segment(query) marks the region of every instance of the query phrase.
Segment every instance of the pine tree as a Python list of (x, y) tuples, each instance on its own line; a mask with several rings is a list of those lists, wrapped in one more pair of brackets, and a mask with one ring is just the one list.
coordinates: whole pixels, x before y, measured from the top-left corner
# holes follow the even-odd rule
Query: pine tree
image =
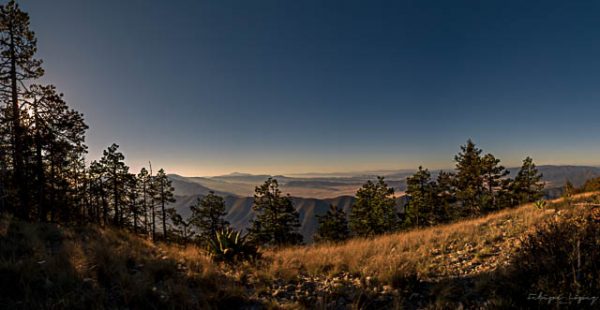
[(394, 197), (394, 189), (387, 186), (383, 177), (378, 177), (377, 182), (368, 181), (356, 192), (356, 203), (352, 206), (349, 218), (349, 224), (351, 232), (358, 236), (367, 237), (393, 231), (398, 228), (398, 216), (395, 209), (396, 203)]
[(0, 92), (7, 102), (8, 108), (4, 110), (6, 113), (4, 119), (9, 122), (12, 148), (12, 184), (17, 194), (14, 201), (14, 207), (15, 214), (22, 218), (30, 218), (30, 202), (29, 183), (25, 165), (26, 143), (26, 130), (23, 123), (23, 116), (27, 114), (23, 111), (22, 99), (27, 81), (41, 77), (43, 73), (41, 62), (33, 57), (37, 49), (35, 35), (29, 28), (29, 15), (21, 10), (16, 2), (11, 0), (7, 4), (0, 6)]
[(5, 116), (9, 114), (5, 112), (8, 109), (0, 104), (0, 213), (9, 211), (8, 208), (8, 202), (10, 194), (11, 175), (10, 174), (10, 156), (12, 148), (9, 121)]
[(150, 219), (151, 223), (150, 228), (151, 233), (150, 234), (153, 241), (157, 241), (156, 232), (156, 200), (158, 196), (159, 190), (159, 185), (156, 178), (153, 173), (151, 162), (149, 162), (149, 188), (148, 186), (149, 200)]
[(319, 226), (317, 232), (314, 237), (314, 242), (339, 242), (348, 239), (349, 235), (349, 231), (346, 213), (340, 208), (334, 205), (330, 205), (330, 207), (326, 214), (316, 216)]
[(161, 209), (160, 215), (162, 220), (163, 236), (164, 240), (168, 240), (167, 226), (166, 223), (168, 215), (167, 213), (169, 208), (167, 208), (168, 204), (173, 203), (176, 201), (174, 197), (174, 189), (172, 185), (172, 181), (168, 177), (165, 172), (164, 169), (160, 169), (155, 177), (155, 183), (157, 187), (157, 192), (156, 201)]
[(116, 144), (112, 144), (108, 149), (103, 152), (103, 157), (99, 160), (106, 178), (107, 191), (111, 197), (112, 202), (113, 216), (114, 214), (113, 223), (116, 226), (121, 226), (124, 212), (122, 209), (125, 204), (126, 198), (126, 184), (129, 173), (128, 172), (129, 168), (124, 164), (124, 155), (118, 151), (119, 146)]
[(129, 212), (132, 218), (133, 222), (133, 229), (134, 233), (138, 233), (139, 219), (141, 212), (141, 208), (139, 198), (139, 184), (138, 186), (139, 181), (136, 175), (130, 173), (127, 177), (126, 188), (129, 208)]
[(204, 241), (208, 240), (216, 235), (217, 231), (220, 231), (229, 227), (229, 223), (223, 218), (227, 215), (224, 199), (220, 196), (217, 195), (211, 190), (208, 195), (198, 199), (195, 205), (189, 206), (192, 212), (191, 221), (192, 224), (196, 229), (200, 236)]
[(140, 203), (140, 211), (143, 215), (144, 219), (144, 230), (149, 233), (150, 229), (149, 226), (150, 222), (148, 217), (149, 215), (149, 206), (150, 198), (152, 195), (150, 188), (151, 184), (150, 183), (151, 181), (149, 173), (147, 169), (143, 167), (140, 171), (137, 176), (137, 180)]
[(414, 225), (416, 227), (432, 225), (438, 222), (436, 211), (435, 189), (436, 185), (431, 179), (431, 175), (429, 171), (419, 166), (418, 170), (414, 175), (407, 178), (407, 188), (406, 193), (408, 197), (408, 203), (405, 217), (406, 221), (403, 225), (408, 226)]
[(453, 173), (446, 172), (441, 170), (436, 180), (435, 194), (435, 198), (438, 212), (438, 219), (442, 222), (446, 222), (452, 220), (456, 216), (454, 208), (456, 204), (456, 190), (454, 186), (455, 182)]
[(500, 164), (500, 160), (495, 158), (492, 154), (486, 154), (481, 161), (481, 165), (484, 184), (486, 188), (486, 192), (484, 197), (483, 208), (488, 211), (498, 210), (499, 206), (499, 197), (502, 193), (503, 187), (503, 179), (510, 173)]
[[(50, 208), (55, 208), (56, 200), (53, 205), (48, 206), (48, 197), (62, 197), (66, 199), (61, 211), (63, 218), (73, 217), (78, 218), (82, 217), (83, 194), (82, 181), (85, 177), (84, 173), (85, 167), (84, 156), (87, 151), (85, 144), (85, 132), (88, 128), (83, 119), (82, 114), (69, 108), (63, 99), (63, 95), (58, 93), (53, 85), (45, 86), (35, 84), (30, 86), (24, 98), (25, 102), (30, 106), (30, 117), (24, 123), (25, 127), (32, 133), (33, 155), (33, 179), (35, 183), (34, 193), (35, 201), (38, 206), (38, 217), (41, 221), (45, 221)], [(64, 185), (60, 193), (49, 192), (48, 181), (58, 182)], [(47, 175), (48, 170), (52, 175)], [(56, 210), (50, 210), (54, 214)]]
[(456, 196), (462, 205), (462, 211), (470, 215), (476, 215), (480, 213), (482, 206), (482, 200), (484, 193), (484, 186), (482, 170), (482, 159), (480, 155), (482, 151), (469, 139), (466, 145), (461, 146), (461, 152), (455, 156), (456, 166), (455, 184), (456, 190)]
[(186, 243), (194, 236), (195, 232), (191, 229), (192, 225), (192, 218), (184, 219), (174, 208), (170, 208), (166, 210), (168, 217), (173, 225), (172, 233), (173, 233), (177, 236), (181, 243)]
[(289, 195), (282, 196), (277, 180), (272, 178), (268, 178), (263, 185), (255, 187), (253, 210), (257, 217), (251, 221), (251, 226), (249, 233), (252, 239), (259, 244), (276, 246), (301, 244), (303, 239), (302, 235), (298, 233), (300, 226), (299, 216), (298, 212), (294, 209), (292, 201)]
[(519, 204), (527, 203), (536, 201), (543, 197), (544, 184), (542, 180), (543, 175), (537, 171), (536, 165), (533, 162), (532, 158), (528, 157), (523, 160), (522, 166), (520, 169), (511, 186), (511, 190), (512, 194), (516, 199)]
[(104, 166), (97, 161), (93, 161), (90, 165), (88, 172), (88, 192), (90, 204), (92, 205), (93, 210), (97, 223), (101, 223), (106, 226), (109, 222), (109, 208), (107, 196), (108, 192), (106, 184), (106, 175)]

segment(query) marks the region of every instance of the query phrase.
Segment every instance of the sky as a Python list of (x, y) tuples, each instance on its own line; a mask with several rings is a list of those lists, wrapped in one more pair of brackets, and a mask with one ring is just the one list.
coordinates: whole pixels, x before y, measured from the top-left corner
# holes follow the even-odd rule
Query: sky
[(202, 1), (107, 0), (21, 0), (21, 8), (31, 14), (31, 26), (38, 38), (38, 57), (44, 59), (45, 82), (55, 84), (72, 107), (84, 113), (88, 126), (89, 160), (98, 159), (109, 144), (118, 143), (133, 171), (149, 162), (170, 172), (193, 177), (238, 172), (281, 174), (415, 168), (420, 165), (433, 169), (452, 167), (454, 154), (471, 137), (483, 150), (499, 157), (505, 166), (517, 166), (525, 156), (532, 156), (537, 164), (561, 164), (600, 165), (600, 1), (340, 1), (226, 0)]

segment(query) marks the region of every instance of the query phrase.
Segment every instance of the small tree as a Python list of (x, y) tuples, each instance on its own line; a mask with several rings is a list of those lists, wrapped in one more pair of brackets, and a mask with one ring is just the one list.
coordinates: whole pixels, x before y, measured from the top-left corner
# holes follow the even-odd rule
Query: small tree
[(263, 185), (255, 187), (255, 191), (253, 209), (256, 213), (256, 217), (251, 223), (251, 227), (249, 233), (252, 239), (259, 244), (276, 246), (300, 244), (303, 240), (302, 236), (298, 231), (300, 227), (299, 214), (294, 208), (290, 195), (282, 196), (278, 186), (278, 181), (272, 178), (268, 178)]
[(446, 222), (452, 219), (456, 216), (454, 207), (456, 204), (456, 190), (454, 186), (454, 174), (444, 171), (440, 171), (436, 180), (435, 194), (436, 206), (437, 204), (438, 219), (443, 222)]
[(541, 180), (543, 176), (537, 169), (531, 157), (528, 157), (523, 160), (523, 164), (517, 175), (511, 185), (511, 192), (513, 197), (518, 201), (515, 202), (522, 204), (536, 201), (543, 197), (543, 192), (544, 184)]
[(502, 194), (503, 186), (503, 179), (510, 173), (500, 164), (500, 160), (496, 158), (491, 154), (487, 154), (481, 159), (483, 180), (486, 188), (485, 197), (482, 208), (488, 211), (496, 210), (499, 208), (500, 196)]
[(314, 238), (315, 242), (338, 242), (346, 240), (349, 236), (348, 223), (346, 217), (346, 213), (340, 208), (334, 205), (330, 205), (330, 208), (325, 215), (316, 215), (319, 225), (318, 230)]
[(378, 177), (377, 182), (368, 181), (357, 191), (356, 196), (357, 199), (351, 210), (349, 220), (349, 224), (351, 232), (356, 235), (366, 237), (393, 231), (398, 228), (398, 216), (395, 209), (394, 189), (387, 186), (383, 177)]
[(166, 211), (169, 219), (173, 225), (172, 231), (178, 236), (182, 243), (188, 242), (196, 233), (191, 229), (192, 223), (192, 218), (185, 219), (173, 208), (168, 208)]
[(163, 231), (163, 237), (166, 241), (168, 239), (166, 222), (168, 214), (167, 213), (167, 205), (176, 201), (174, 197), (174, 189), (171, 182), (165, 172), (164, 169), (160, 169), (155, 177), (155, 181), (158, 189), (157, 194), (156, 200), (161, 209), (161, 215)]
[(224, 218), (226, 215), (224, 199), (220, 196), (216, 195), (212, 190), (209, 194), (201, 198), (198, 198), (196, 203), (189, 208), (192, 210), (191, 223), (196, 229), (200, 236), (205, 241), (215, 236), (217, 232), (227, 229), (229, 227), (229, 223)]
[(432, 225), (438, 222), (437, 218), (436, 209), (435, 191), (436, 183), (431, 181), (431, 176), (429, 171), (419, 166), (418, 170), (414, 175), (407, 178), (407, 188), (406, 193), (409, 198), (406, 210), (406, 221), (404, 224), (408, 226), (413, 225), (417, 227), (427, 225)]
[(563, 197), (569, 206), (572, 204), (573, 196), (575, 193), (576, 195), (577, 190), (570, 180), (567, 180), (564, 186), (563, 193)]

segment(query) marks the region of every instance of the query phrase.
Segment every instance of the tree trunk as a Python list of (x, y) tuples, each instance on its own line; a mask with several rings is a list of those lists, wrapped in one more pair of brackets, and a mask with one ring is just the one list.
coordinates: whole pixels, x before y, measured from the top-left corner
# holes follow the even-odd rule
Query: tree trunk
[(38, 209), (39, 220), (43, 222), (47, 221), (47, 208), (45, 198), (45, 194), (44, 190), (46, 181), (45, 180), (45, 176), (43, 164), (42, 149), (42, 140), (40, 130), (40, 120), (36, 103), (34, 106), (35, 124), (36, 133), (35, 136), (36, 158), (36, 169), (35, 169), (37, 177), (36, 179), (37, 183)]
[(29, 215), (29, 196), (27, 190), (27, 186), (24, 174), (23, 163), (23, 147), (22, 136), (23, 134), (20, 117), (20, 110), (18, 100), (17, 72), (16, 63), (16, 50), (13, 31), (13, 24), (9, 25), (10, 31), (10, 70), (11, 94), (12, 115), (13, 135), (13, 148), (14, 180), (18, 193), (20, 204), (17, 208), (16, 214), (23, 219), (27, 219)]
[(132, 208), (134, 220), (134, 233), (138, 234), (137, 233), (138, 219), (136, 204), (136, 200), (135, 197), (132, 197)]
[(146, 232), (147, 235), (148, 227), (148, 213), (147, 208), (146, 185), (146, 181), (143, 180), (143, 189), (142, 187), (143, 193), (143, 200), (142, 207), (144, 214), (144, 224)]
[(114, 208), (114, 213), (115, 211), (114, 218), (114, 225), (118, 227), (119, 227), (119, 214), (118, 187), (117, 172), (115, 167), (113, 170), (113, 188)]
[(100, 182), (100, 193), (102, 198), (103, 218), (103, 223), (105, 227), (108, 223), (108, 201), (107, 201), (104, 189), (104, 183), (101, 179)]
[(161, 204), (162, 218), (163, 232), (163, 236), (166, 242), (167, 238), (166, 220), (165, 203), (164, 182), (164, 180), (161, 180)]
[(156, 236), (155, 213), (154, 200), (151, 206), (152, 228), (152, 240), (155, 241), (156, 241)]

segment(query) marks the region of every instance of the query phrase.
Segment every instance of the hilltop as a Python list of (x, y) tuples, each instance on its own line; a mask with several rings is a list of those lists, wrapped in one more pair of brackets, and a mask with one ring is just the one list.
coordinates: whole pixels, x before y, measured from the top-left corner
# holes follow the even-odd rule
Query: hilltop
[[(527, 300), (528, 294), (537, 292), (566, 294), (577, 288), (582, 297), (600, 286), (597, 265), (600, 258), (598, 249), (600, 212), (597, 206), (599, 196), (583, 194), (572, 200), (555, 200), (542, 210), (530, 204), (446, 225), (391, 234), (371, 239), (354, 239), (342, 244), (326, 244), (278, 249), (263, 249), (263, 258), (255, 263), (245, 263), (234, 268), (213, 263), (202, 250), (192, 245), (186, 246), (155, 244), (127, 231), (90, 225), (82, 227), (64, 227), (54, 224), (28, 224), (5, 215), (0, 222), (0, 286), (4, 289), (0, 303), (11, 308), (111, 308), (126, 305), (132, 308), (235, 308), (248, 307), (256, 309), (275, 307), (298, 308), (394, 308), (508, 306), (522, 305), (528, 301), (530, 306), (540, 305), (534, 300)], [(573, 249), (579, 250), (579, 261), (572, 270), (564, 267), (574, 266)]]

